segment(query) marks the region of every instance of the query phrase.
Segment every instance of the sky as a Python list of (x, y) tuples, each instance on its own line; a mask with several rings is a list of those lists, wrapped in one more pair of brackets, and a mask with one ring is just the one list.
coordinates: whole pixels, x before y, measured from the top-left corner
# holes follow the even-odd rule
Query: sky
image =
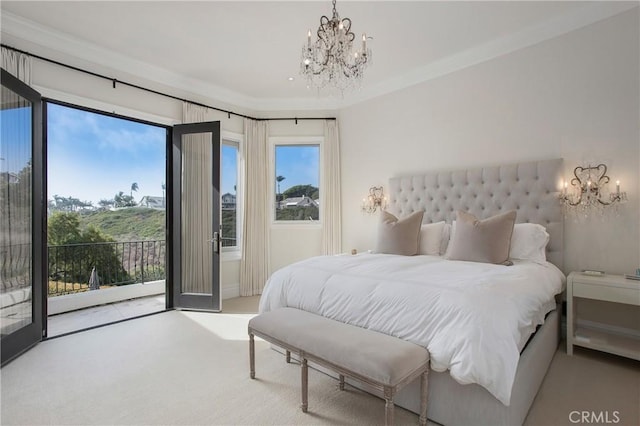
[[(96, 207), (101, 199), (111, 199), (120, 191), (130, 195), (132, 182), (138, 183), (138, 191), (132, 194), (137, 202), (145, 195), (162, 196), (162, 185), (165, 181), (166, 145), (166, 132), (165, 128), (112, 117), (49, 103), (48, 108), (48, 199), (52, 199), (54, 195), (77, 198), (83, 201), (91, 201)], [(317, 187), (319, 178), (319, 147), (311, 145), (276, 146), (276, 176), (285, 176), (279, 187), (282, 192), (294, 185), (312, 185)], [(237, 182), (237, 150), (223, 143), (221, 162), (221, 193), (235, 193), (234, 187)]]
[(280, 145), (275, 148), (276, 176), (282, 176), (285, 178), (280, 184), (280, 191), (284, 192), (289, 188), (296, 185), (312, 185), (318, 188), (319, 174), (319, 145)]
[(10, 172), (18, 174), (27, 164), (31, 158), (31, 107), (24, 107), (22, 108), (16, 108), (0, 110), (0, 125), (1, 129), (0, 148), (0, 173)]
[(131, 186), (134, 182), (138, 184), (138, 191), (132, 194), (137, 202), (145, 195), (162, 196), (162, 185), (165, 181), (166, 145), (166, 130), (162, 127), (153, 126), (49, 103), (47, 107), (48, 171), (48, 199), (52, 199), (54, 195), (66, 197), (72, 196), (83, 201), (92, 201), (95, 207), (100, 199), (111, 199), (120, 191), (126, 194), (131, 194)]

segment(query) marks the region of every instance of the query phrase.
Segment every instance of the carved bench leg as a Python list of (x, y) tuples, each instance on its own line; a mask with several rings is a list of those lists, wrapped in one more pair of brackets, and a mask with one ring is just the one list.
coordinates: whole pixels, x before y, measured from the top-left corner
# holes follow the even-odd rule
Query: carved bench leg
[(426, 426), (427, 422), (427, 414), (428, 392), (428, 367), (421, 376), (421, 395), (419, 424), (422, 426)]
[(253, 333), (250, 333), (249, 336), (250, 340), (249, 341), (250, 350), (249, 348), (250, 362), (250, 377), (251, 379), (255, 379), (255, 348), (254, 337)]
[(344, 375), (339, 375), (339, 388), (340, 390), (344, 390), (345, 386), (345, 379)]
[(290, 363), (291, 361), (291, 352), (288, 350), (286, 350), (286, 363)]
[(394, 414), (393, 389), (389, 387), (384, 387), (385, 409), (385, 425), (390, 426), (394, 425)]
[(302, 392), (302, 402), (301, 409), (302, 407), (302, 412), (306, 413), (308, 409), (308, 370), (307, 359), (301, 355), (301, 380), (302, 384), (301, 388)]

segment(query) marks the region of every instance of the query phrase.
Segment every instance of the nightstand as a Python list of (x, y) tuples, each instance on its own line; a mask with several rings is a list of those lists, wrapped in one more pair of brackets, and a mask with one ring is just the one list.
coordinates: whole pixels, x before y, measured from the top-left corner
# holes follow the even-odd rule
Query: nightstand
[(575, 313), (574, 298), (582, 298), (640, 306), (640, 281), (628, 279), (621, 275), (614, 275), (606, 274), (598, 276), (587, 275), (579, 272), (571, 272), (568, 277), (567, 284), (567, 354), (572, 355), (574, 345), (586, 347), (634, 359), (640, 360), (640, 339), (633, 336), (605, 332), (600, 328), (596, 329), (582, 326), (576, 326), (577, 320)]

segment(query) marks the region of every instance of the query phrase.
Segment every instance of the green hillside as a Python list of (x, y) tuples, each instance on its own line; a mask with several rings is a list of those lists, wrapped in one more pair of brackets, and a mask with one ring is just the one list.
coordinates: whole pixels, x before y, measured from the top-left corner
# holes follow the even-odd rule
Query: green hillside
[(80, 215), (80, 222), (82, 230), (91, 224), (118, 241), (157, 240), (165, 240), (165, 211), (141, 207), (133, 207), (131, 208), (125, 208), (114, 211), (100, 211), (92, 212)]

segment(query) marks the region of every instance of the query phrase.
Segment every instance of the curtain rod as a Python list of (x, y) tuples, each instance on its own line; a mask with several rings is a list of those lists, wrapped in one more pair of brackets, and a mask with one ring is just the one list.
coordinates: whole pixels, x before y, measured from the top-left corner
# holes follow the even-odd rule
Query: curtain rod
[(121, 84), (130, 87), (172, 99), (215, 110), (227, 114), (229, 118), (233, 115), (244, 118), (260, 121), (270, 121), (293, 120), (297, 126), (299, 120), (336, 120), (336, 117), (291, 117), (257, 118), (227, 110), (215, 107), (162, 92), (131, 83), (119, 80), (91, 71), (54, 60), (34, 54), (28, 52), (2, 43), (0, 43), (1, 46), (19, 53), (25, 54), (37, 59), (80, 72), (99, 78), (111, 81), (115, 90), (117, 84)]

